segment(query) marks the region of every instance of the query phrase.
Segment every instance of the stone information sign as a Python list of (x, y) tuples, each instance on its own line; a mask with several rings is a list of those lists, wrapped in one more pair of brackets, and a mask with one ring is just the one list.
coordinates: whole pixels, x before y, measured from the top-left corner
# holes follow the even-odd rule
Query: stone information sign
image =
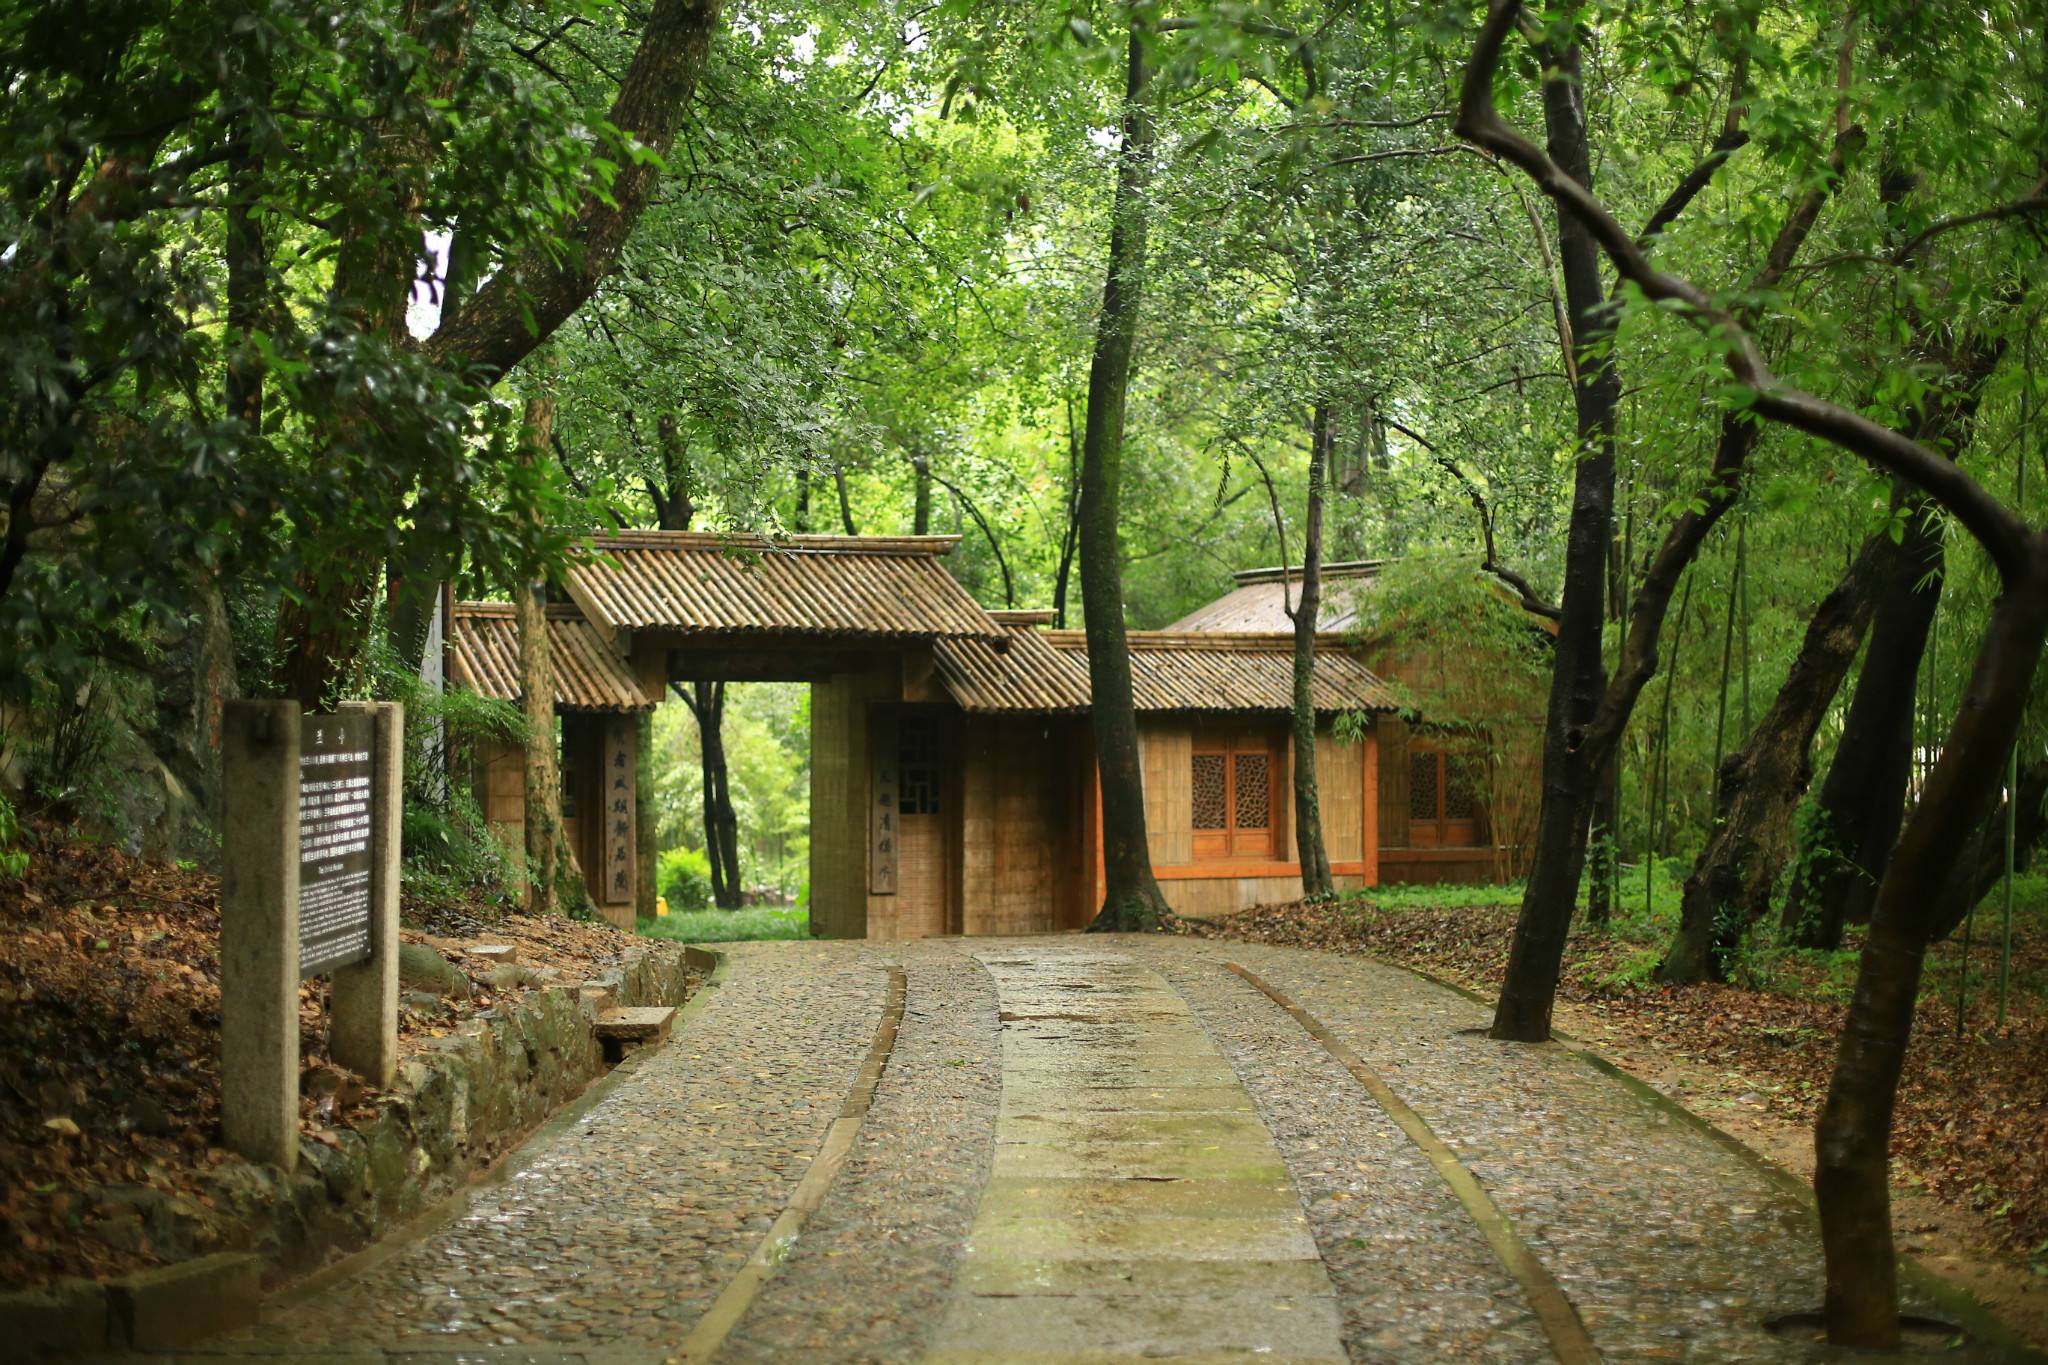
[(872, 789), (870, 805), (869, 892), (876, 895), (894, 895), (898, 893), (900, 755), (898, 717), (893, 707), (871, 711), (869, 737)]
[(392, 1084), (397, 1062), (400, 811), (404, 748), (404, 709), (394, 702), (344, 703), (337, 715), (305, 715), (290, 701), (235, 701), (223, 707), (223, 802), (221, 913), (221, 1122), (224, 1145), (252, 1159), (291, 1170), (299, 1156), (300, 983), (311, 975), (327, 976), (328, 1057), (378, 1089)]
[(636, 729), (632, 717), (608, 718), (604, 725), (602, 782), (604, 790), (603, 814), (604, 903), (623, 904), (634, 901), (635, 839), (635, 796)]
[(299, 767), (299, 970), (302, 980), (369, 959), (372, 951), (372, 827), (374, 718), (366, 712), (302, 716)]

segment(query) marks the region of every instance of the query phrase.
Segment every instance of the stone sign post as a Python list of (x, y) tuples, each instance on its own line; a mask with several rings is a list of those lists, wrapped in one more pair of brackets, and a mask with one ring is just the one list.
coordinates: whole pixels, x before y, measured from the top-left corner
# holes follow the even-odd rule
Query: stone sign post
[(293, 702), (230, 702), (223, 725), (222, 1029), (223, 1132), (228, 1145), (245, 1156), (291, 1169), (298, 1153), (298, 986), (310, 976), (332, 975), (330, 1052), (335, 1060), (379, 1087), (390, 1084), (396, 1064), (398, 879), (403, 713), (397, 703), (354, 704), (333, 715), (303, 715)]

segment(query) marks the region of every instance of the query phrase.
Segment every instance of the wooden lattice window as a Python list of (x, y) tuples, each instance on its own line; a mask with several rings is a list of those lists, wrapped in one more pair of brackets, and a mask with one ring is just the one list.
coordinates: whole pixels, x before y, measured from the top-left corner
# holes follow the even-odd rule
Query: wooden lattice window
[(1227, 754), (1211, 752), (1198, 752), (1193, 755), (1191, 787), (1192, 791), (1193, 828), (1198, 831), (1228, 830), (1229, 824)]
[(1190, 773), (1194, 859), (1201, 861), (1239, 857), (1273, 858), (1277, 845), (1280, 746), (1273, 733), (1199, 732), (1194, 739)]
[(938, 814), (941, 765), (939, 729), (937, 719), (933, 716), (905, 712), (899, 721), (899, 737), (898, 748), (900, 780), (898, 810), (903, 816)]
[(1480, 844), (1479, 802), (1467, 761), (1428, 744), (1411, 742), (1409, 750), (1409, 842), (1412, 847), (1474, 847)]

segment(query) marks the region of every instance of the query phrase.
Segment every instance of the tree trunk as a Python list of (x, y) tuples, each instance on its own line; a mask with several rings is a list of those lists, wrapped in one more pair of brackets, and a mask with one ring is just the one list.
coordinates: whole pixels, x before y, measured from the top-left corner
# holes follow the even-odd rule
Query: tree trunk
[(809, 533), (811, 480), (810, 468), (807, 459), (796, 470), (796, 492), (793, 522), (796, 534)]
[(932, 494), (933, 484), (929, 456), (913, 451), (909, 456), (914, 478), (912, 534), (918, 536), (930, 535)]
[(1122, 438), (1145, 259), (1149, 183), (1156, 127), (1149, 105), (1148, 35), (1140, 9), (1131, 9), (1128, 68), (1105, 285), (1090, 375), (1079, 498), (1079, 548), (1091, 687), (1091, 718), (1099, 776), (1105, 896), (1091, 930), (1149, 930), (1171, 913), (1152, 874), (1143, 800), (1141, 756), (1124, 619), (1118, 519)]
[(1902, 822), (1914, 746), (1915, 681), (1943, 590), (1945, 555), (1939, 521), (1925, 500), (1915, 497), (1874, 621), (1866, 656), (1816, 812), (1815, 844), (1784, 908), (1783, 926), (1791, 943), (1804, 947), (1839, 948), (1845, 924), (1867, 922)]
[[(528, 913), (544, 914), (556, 911), (560, 869), (557, 858), (561, 821), (554, 694), (546, 617), (546, 581), (536, 578), (517, 594), (516, 616), (520, 643), (521, 700), (527, 728), (524, 752), (524, 840), (527, 878), (525, 904)], [(533, 463), (547, 444), (552, 428), (555, 401), (543, 395), (527, 400), (521, 448), (522, 462)]]
[[(1947, 883), (1933, 934), (1935, 940), (1947, 939), (1957, 931), (1973, 908), (1982, 902), (2005, 876), (2006, 805), (2001, 799), (1987, 818), (1972, 832)], [(2035, 850), (2048, 839), (2048, 761), (2039, 761), (2020, 770), (2014, 812), (2014, 870), (2017, 875), (2030, 871)]]
[(705, 844), (714, 903), (719, 909), (734, 910), (742, 906), (743, 892), (737, 844), (737, 819), (730, 798), (729, 769), (722, 736), (723, 709), (726, 701), (725, 682), (697, 680), (683, 696), (699, 726), (700, 763)]
[(836, 489), (838, 506), (844, 535), (854, 536), (859, 534), (851, 511), (849, 494), (844, 467), (835, 464), (833, 472)]
[(1300, 593), (1294, 615), (1292, 718), (1294, 757), (1293, 784), (1296, 841), (1304, 898), (1329, 899), (1336, 894), (1321, 825), (1316, 766), (1316, 715), (1312, 688), (1321, 587), (1324, 485), (1333, 441), (1328, 403), (1319, 402), (1314, 410)]
[[(1558, 249), (1571, 325), (1573, 386), (1579, 444), (1542, 765), (1542, 793), (1534, 855), (1490, 1036), (1510, 1041), (1543, 1041), (1549, 1037), (1552, 1002), (1585, 862), (1590, 807), (1605, 765), (1587, 762), (1580, 745), (1607, 686), (1602, 637), (1614, 488), (1613, 429), (1620, 387), (1619, 372), (1605, 355), (1615, 316), (1604, 291), (1598, 245), (1579, 218), (1558, 210)], [(1554, 57), (1542, 91), (1550, 156), (1570, 177), (1591, 188), (1590, 153), (1582, 99), (1579, 50), (1575, 45)]]
[(1900, 839), (1878, 893), (1830, 1086), (1816, 1131), (1816, 1187), (1826, 1264), (1825, 1312), (1830, 1344), (1895, 1351), (1899, 1337), (1896, 1257), (1889, 1209), (1888, 1160), (1897, 1087), (1914, 1020), (1925, 951), (1939, 925), (1944, 893), (1972, 829), (1983, 822), (1995, 802), (2010, 745), (2014, 744), (2048, 633), (2048, 536), (2031, 533), (2024, 563), (2008, 570), (1974, 660), (1968, 689), (1923, 793)]
[(1596, 784), (1591, 813), (1586, 878), (1587, 882), (1586, 925), (1603, 929), (1611, 923), (1618, 858), (1619, 806), (1618, 756), (1610, 756)]
[(1811, 781), (1811, 742), (1859, 649), (1885, 575), (1891, 539), (1880, 532), (1866, 541), (1850, 571), (1823, 600), (1810, 620), (1787, 681), (1744, 746), (1726, 758), (1717, 773), (1716, 824), (1684, 887), (1680, 923), (1656, 975), (1664, 983), (1727, 979), (1732, 957), (1748, 927), (1768, 912), (1770, 893), (1783, 862), (1792, 818)]
[(1069, 465), (1066, 492), (1063, 500), (1066, 520), (1056, 571), (1053, 598), (1053, 629), (1066, 629), (1069, 579), (1077, 551), (1079, 526), (1080, 437), (1074, 422), (1073, 406), (1070, 398), (1067, 402)]
[[(1900, 542), (1886, 545), (1887, 566), (1863, 667), (1820, 799), (1808, 853), (1785, 906), (1781, 926), (1789, 942), (1803, 947), (1838, 948), (1845, 924), (1866, 922), (1902, 821), (1913, 756), (1914, 681), (1933, 626), (1945, 584), (1944, 526), (1932, 501), (1901, 483), (1895, 485), (1894, 503), (1906, 526)], [(1916, 422), (1914, 437), (1959, 456), (1971, 443), (1985, 384), (2005, 353), (2002, 340), (1981, 340), (1941, 357), (1959, 381), (1950, 392), (1929, 395)]]
[[(588, 194), (560, 241), (536, 248), (498, 271), (434, 332), (424, 349), (435, 363), (486, 390), (552, 335), (614, 267), (632, 228), (647, 204), (705, 63), (720, 0), (655, 0), (609, 114), (609, 124), (657, 157), (627, 160), (602, 191)], [(347, 662), (360, 654), (370, 619), (369, 598), (377, 564), (351, 555), (307, 581), (279, 609), (280, 691), (310, 707), (325, 702)], [(345, 233), (336, 268), (336, 295), (360, 301), (363, 332), (400, 342), (419, 243), (417, 232), (385, 232), (353, 238)], [(471, 3), (407, 4), (405, 23), (430, 54), (439, 93), (445, 97), (457, 76), (474, 12)], [(412, 218), (439, 148), (419, 136), (379, 135), (372, 142), (391, 163), (390, 184), (413, 187), (392, 222)]]

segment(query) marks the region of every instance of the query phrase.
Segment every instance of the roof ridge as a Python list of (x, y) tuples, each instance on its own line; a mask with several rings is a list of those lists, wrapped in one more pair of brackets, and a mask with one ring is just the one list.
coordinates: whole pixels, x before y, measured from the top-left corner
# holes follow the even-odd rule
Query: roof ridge
[(801, 554), (892, 555), (921, 555), (937, 557), (947, 555), (962, 537), (958, 535), (899, 536), (785, 535), (757, 532), (673, 531), (630, 529), (589, 536), (590, 544), (598, 549), (751, 550)]

